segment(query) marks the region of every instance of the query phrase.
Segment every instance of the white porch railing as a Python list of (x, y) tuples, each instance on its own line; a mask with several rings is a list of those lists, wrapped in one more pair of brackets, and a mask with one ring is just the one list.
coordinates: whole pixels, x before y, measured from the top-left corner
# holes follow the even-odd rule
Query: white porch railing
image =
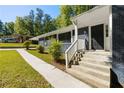
[(75, 40), (65, 52), (66, 68), (67, 70), (69, 63), (72, 59), (75, 54), (78, 50), (82, 50), (84, 53), (86, 48), (85, 41), (86, 40), (80, 39), (76, 40)]
[(71, 44), (72, 43), (61, 43), (61, 52), (64, 52), (68, 49)]
[(66, 65), (66, 70), (68, 67), (69, 63), (76, 52), (78, 47), (78, 40), (76, 40), (71, 44), (73, 45), (69, 45), (71, 46), (65, 51), (65, 55)]

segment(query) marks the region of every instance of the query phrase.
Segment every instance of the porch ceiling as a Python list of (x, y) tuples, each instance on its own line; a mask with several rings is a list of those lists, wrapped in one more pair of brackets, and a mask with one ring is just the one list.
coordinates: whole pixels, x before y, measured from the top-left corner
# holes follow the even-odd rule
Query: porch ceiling
[(98, 6), (86, 12), (72, 18), (71, 20), (73, 21), (77, 21), (78, 28), (83, 27), (96, 25), (105, 23), (106, 24), (110, 23), (109, 22), (110, 7), (111, 6)]

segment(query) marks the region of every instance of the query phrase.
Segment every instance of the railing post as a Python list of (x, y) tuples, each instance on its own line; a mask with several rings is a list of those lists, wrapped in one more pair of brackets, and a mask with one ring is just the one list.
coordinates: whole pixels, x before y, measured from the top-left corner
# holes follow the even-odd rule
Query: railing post
[(66, 65), (66, 69), (68, 69), (68, 57), (67, 53), (65, 53), (65, 57)]

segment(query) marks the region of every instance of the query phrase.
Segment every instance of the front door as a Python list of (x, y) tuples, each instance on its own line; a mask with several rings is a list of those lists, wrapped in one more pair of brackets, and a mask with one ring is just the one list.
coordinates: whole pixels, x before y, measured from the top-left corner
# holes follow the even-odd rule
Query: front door
[(92, 26), (91, 29), (91, 41), (92, 49), (98, 50), (96, 49), (101, 50), (99, 49), (104, 49), (104, 25), (102, 24), (100, 25)]

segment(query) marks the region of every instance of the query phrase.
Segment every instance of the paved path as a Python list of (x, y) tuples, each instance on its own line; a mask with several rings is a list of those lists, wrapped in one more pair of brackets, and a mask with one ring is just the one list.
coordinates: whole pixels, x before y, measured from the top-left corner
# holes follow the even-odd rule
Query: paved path
[(91, 87), (86, 84), (82, 82), (68, 74), (64, 72), (63, 71), (56, 68), (52, 65), (51, 65), (36, 57), (29, 53), (23, 49), (17, 49), (17, 50), (24, 59), (37, 71), (43, 76), (44, 76), (44, 77), (53, 87), (58, 88), (89, 88)]

